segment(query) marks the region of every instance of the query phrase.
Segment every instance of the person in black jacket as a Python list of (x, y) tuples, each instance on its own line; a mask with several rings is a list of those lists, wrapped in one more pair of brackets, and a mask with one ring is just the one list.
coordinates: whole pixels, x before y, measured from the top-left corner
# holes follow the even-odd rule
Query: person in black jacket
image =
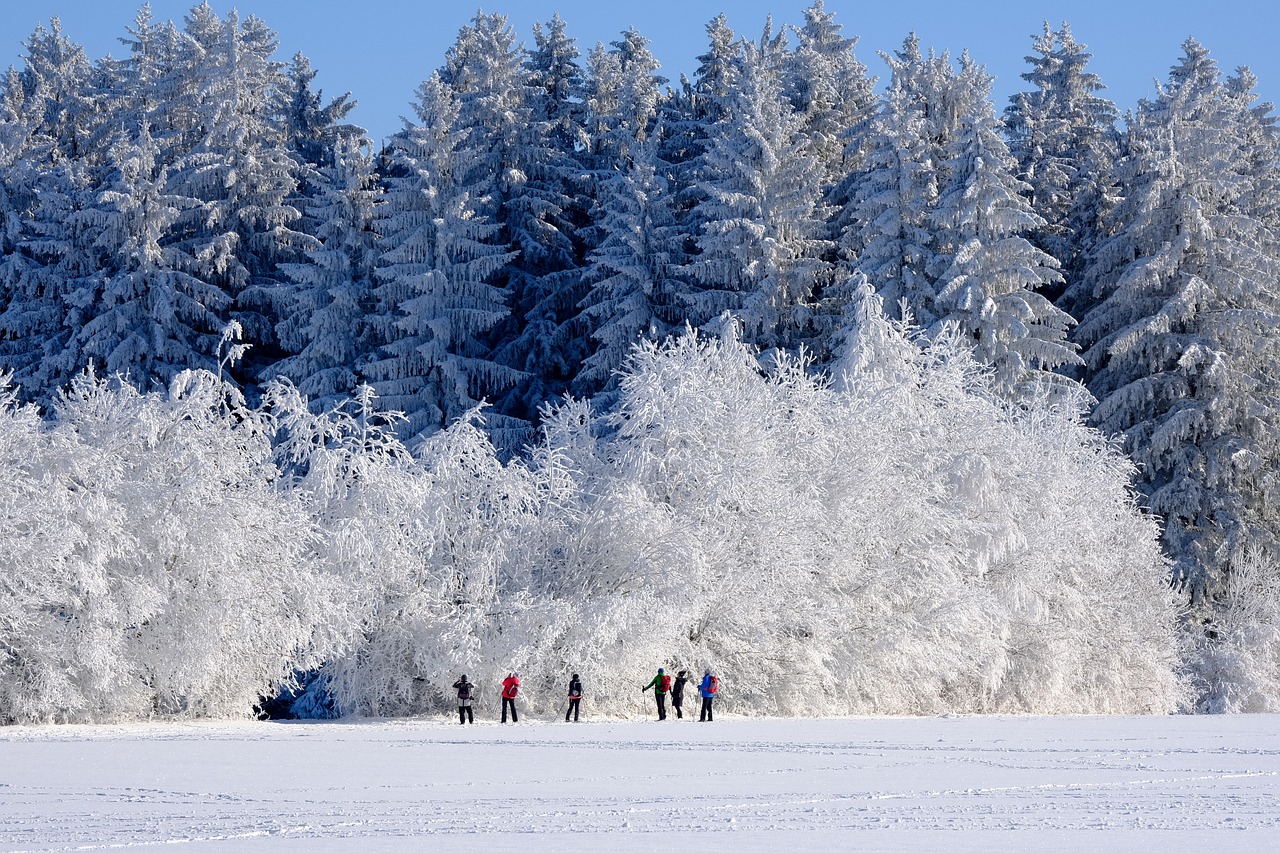
[(452, 685), (457, 692), (457, 696), (460, 724), (475, 723), (471, 705), (474, 691), (473, 685), (467, 679), (464, 673), (459, 680)]
[(579, 708), (582, 696), (582, 684), (577, 673), (574, 673), (569, 683), (568, 690), (568, 708), (566, 711), (565, 721), (568, 722), (572, 713), (573, 721), (578, 722)]
[(673, 708), (678, 719), (682, 719), (682, 706), (684, 690), (686, 685), (689, 681), (687, 670), (680, 670), (677, 675), (673, 683), (670, 695)]

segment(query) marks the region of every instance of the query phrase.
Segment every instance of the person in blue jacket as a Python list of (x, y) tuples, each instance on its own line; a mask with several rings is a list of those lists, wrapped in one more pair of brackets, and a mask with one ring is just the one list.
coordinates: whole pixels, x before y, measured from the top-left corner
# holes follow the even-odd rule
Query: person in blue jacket
[(708, 668), (705, 672), (699, 687), (702, 701), (700, 721), (713, 721), (713, 701), (718, 690), (719, 679)]

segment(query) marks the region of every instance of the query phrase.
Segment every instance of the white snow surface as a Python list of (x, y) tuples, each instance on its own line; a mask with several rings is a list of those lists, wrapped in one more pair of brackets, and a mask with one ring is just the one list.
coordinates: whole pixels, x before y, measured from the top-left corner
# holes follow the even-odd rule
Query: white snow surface
[(0, 850), (57, 851), (163, 847), (221, 851), (307, 850), (647, 850), (674, 845), (715, 850), (1122, 850), (1135, 851), (1280, 849), (1280, 716), (1258, 715), (1127, 717), (975, 717), (798, 719), (722, 718), (708, 724), (685, 721), (529, 721), (503, 726), (486, 720), (467, 727), (435, 720), (316, 723), (161, 723), (118, 726), (13, 727), (0, 730)]

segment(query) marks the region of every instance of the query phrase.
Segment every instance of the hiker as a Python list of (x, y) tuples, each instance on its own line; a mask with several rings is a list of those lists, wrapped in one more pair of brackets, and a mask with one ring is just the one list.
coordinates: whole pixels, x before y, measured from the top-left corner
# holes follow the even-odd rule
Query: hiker
[(474, 718), (472, 710), (473, 685), (467, 680), (467, 675), (463, 674), (459, 680), (452, 685), (457, 692), (457, 699), (460, 724), (474, 723)]
[(672, 706), (676, 713), (677, 719), (682, 719), (682, 705), (685, 687), (689, 680), (687, 670), (680, 670), (677, 675), (672, 685), (670, 693)]
[(700, 721), (713, 721), (712, 702), (718, 690), (719, 679), (707, 668), (699, 688), (701, 693), (702, 701)]
[(642, 688), (642, 692), (652, 687), (655, 691), (658, 715), (658, 721), (666, 720), (666, 699), (671, 687), (672, 680), (670, 676), (665, 674), (664, 668), (659, 668), (654, 678), (649, 684)]
[(502, 683), (502, 713), (501, 722), (506, 724), (507, 711), (510, 706), (512, 722), (517, 724), (518, 720), (515, 703), (515, 699), (518, 693), (519, 679), (517, 672), (510, 672), (507, 677)]
[(568, 706), (565, 717), (567, 723), (570, 719), (570, 714), (572, 714), (574, 723), (578, 721), (579, 708), (582, 696), (582, 685), (578, 674), (574, 672), (568, 686)]

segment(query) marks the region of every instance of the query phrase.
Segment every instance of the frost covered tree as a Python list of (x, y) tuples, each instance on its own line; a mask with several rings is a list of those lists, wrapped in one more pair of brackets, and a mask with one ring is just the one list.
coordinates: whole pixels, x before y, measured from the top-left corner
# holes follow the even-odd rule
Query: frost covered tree
[[(1177, 657), (1176, 612), (1153, 522), (1135, 509), (1127, 483), (1131, 467), (1100, 434), (1081, 426), (1076, 406), (1033, 406), (1021, 413), (993, 403), (964, 344), (956, 336), (939, 338), (925, 350), (907, 340), (872, 306), (863, 314), (881, 325), (877, 359), (850, 359), (840, 393), (815, 380), (802, 363), (783, 358), (772, 373), (763, 375), (751, 350), (734, 340), (691, 336), (639, 346), (627, 366), (616, 405), (598, 414), (581, 404), (569, 403), (549, 416), (533, 462), (549, 501), (541, 522), (558, 531), (556, 555), (542, 575), (545, 590), (570, 610), (549, 647), (537, 648), (539, 668), (552, 669), (569, 648), (575, 667), (608, 692), (620, 691), (656, 661), (718, 670), (742, 707), (765, 713), (930, 712), (949, 710), (1151, 710), (1177, 707), (1185, 696), (1173, 669)], [(798, 679), (821, 687), (800, 698), (790, 686)], [(656, 624), (650, 617), (657, 606), (670, 615)]]
[[(1163, 519), (1163, 543), (1175, 563), (1175, 578), (1187, 584), (1194, 599), (1215, 587), (1249, 545), (1268, 553), (1276, 541), (1275, 494), (1277, 411), (1270, 389), (1276, 385), (1280, 315), (1276, 286), (1280, 261), (1272, 224), (1259, 219), (1250, 208), (1260, 177), (1251, 144), (1257, 141), (1255, 117), (1236, 86), (1224, 80), (1204, 47), (1188, 39), (1182, 57), (1154, 100), (1142, 102), (1129, 131), (1126, 155), (1117, 162), (1115, 180), (1129, 192), (1107, 220), (1108, 236), (1093, 253), (1082, 300), (1094, 304), (1075, 331), (1086, 363), (1084, 382), (1099, 402), (1092, 419), (1106, 433), (1119, 436), (1139, 467), (1138, 486), (1148, 506)], [(1274, 174), (1274, 159), (1261, 174)]]
[(671, 165), (671, 173), (679, 185), (677, 194), (686, 197), (679, 205), (683, 211), (691, 207), (696, 199), (696, 169), (701, 156), (704, 152), (714, 123), (723, 116), (731, 92), (740, 73), (741, 46), (723, 13), (705, 25), (709, 43), (706, 52), (697, 56), (698, 64), (692, 80), (682, 75), (680, 85), (663, 100), (659, 112), (661, 141), (660, 158)]
[(994, 370), (993, 387), (998, 393), (1014, 399), (1024, 399), (1070, 382), (1052, 371), (1080, 361), (1066, 339), (1072, 319), (1039, 291), (1060, 278), (1057, 261), (1029, 241), (1026, 236), (1044, 223), (1022, 193), (1025, 185), (1015, 177), (1016, 164), (1007, 151), (990, 98), (991, 75), (963, 56), (953, 103), (960, 117), (943, 166), (945, 180), (929, 219), (938, 251), (931, 268), (936, 271), (936, 302), (942, 323), (954, 323), (974, 348), (976, 358)]
[(243, 366), (248, 376), (280, 356), (274, 334), (275, 317), (289, 308), (276, 265), (294, 259), (304, 240), (295, 228), (301, 213), (289, 203), (297, 188), (297, 164), (287, 147), (284, 135), (272, 118), (276, 114), (282, 77), (280, 64), (271, 58), (277, 46), (276, 36), (260, 19), (250, 16), (242, 21), (234, 11), (220, 21), (206, 3), (194, 8), (186, 18), (183, 62), (180, 71), (188, 82), (189, 95), (179, 103), (185, 109), (183, 135), (189, 142), (170, 164), (168, 192), (198, 200), (200, 205), (184, 211), (172, 229), (175, 245), (199, 263), (190, 273), (222, 289), (233, 302), (232, 315), (242, 324), (254, 346), (252, 362)]
[(585, 74), (578, 60), (582, 56), (575, 39), (568, 35), (565, 21), (556, 13), (547, 24), (534, 23), (535, 49), (530, 52), (526, 61), (532, 102), (532, 120), (544, 124), (547, 141), (553, 150), (563, 155), (571, 152), (584, 138), (584, 111), (583, 96), (586, 83)]
[[(1003, 116), (1011, 154), (1019, 163), (1018, 177), (1028, 184), (1032, 208), (1046, 223), (1032, 231), (1029, 239), (1060, 262), (1065, 281), (1075, 281), (1082, 270), (1085, 251), (1097, 241), (1101, 218), (1112, 201), (1106, 184), (1108, 172), (1118, 152), (1117, 108), (1099, 94), (1105, 87), (1098, 75), (1087, 69), (1092, 57), (1076, 39), (1066, 24), (1053, 31), (1046, 22), (1043, 33), (1033, 39), (1035, 55), (1026, 58), (1031, 68), (1021, 76), (1035, 89), (1012, 96)], [(1061, 287), (1044, 287), (1049, 296), (1059, 295)]]
[(305, 55), (297, 52), (284, 72), (281, 96), (287, 96), (284, 120), (284, 133), (290, 149), (302, 163), (317, 168), (334, 164), (337, 148), (343, 141), (361, 138), (365, 134), (361, 128), (342, 122), (356, 106), (349, 92), (325, 103), (322, 91), (313, 90), (313, 83), (317, 73)]
[(722, 118), (713, 128), (708, 148), (698, 165), (699, 191), (703, 197), (690, 213), (690, 220), (698, 229), (698, 254), (689, 261), (686, 274), (696, 283), (683, 294), (693, 323), (703, 325), (728, 312), (739, 318), (747, 338), (762, 348), (797, 348), (810, 332), (808, 316), (814, 290), (825, 271), (823, 234), (825, 214), (819, 188), (811, 178), (818, 167), (810, 152), (798, 118), (783, 96), (780, 81), (755, 46), (745, 44), (741, 77)]
[(503, 291), (492, 281), (510, 257), (500, 240), (499, 227), (486, 216), (458, 178), (463, 159), (462, 132), (457, 126), (458, 102), (451, 89), (434, 74), (419, 87), (415, 109), (419, 124), (410, 123), (389, 142), (385, 200), (375, 222), (379, 236), (372, 332), (382, 351), (364, 369), (387, 406), (407, 415), (406, 436), (429, 435), (472, 409), (479, 401), (509, 387), (517, 377), (491, 359), (487, 336), (508, 313)]
[(604, 238), (588, 257), (583, 276), (591, 288), (583, 302), (582, 316), (596, 345), (573, 383), (576, 394), (590, 396), (617, 383), (615, 376), (634, 344), (640, 339), (660, 340), (675, 331), (682, 307), (675, 303), (682, 284), (675, 276), (681, 256), (669, 182), (663, 177), (655, 152), (655, 140), (637, 147), (635, 156), (627, 170), (616, 172), (599, 187), (599, 229)]
[(600, 43), (588, 53), (586, 98), (587, 116), (586, 138), (584, 142), (588, 165), (599, 171), (620, 167), (636, 145), (644, 142), (652, 131), (662, 103), (662, 87), (669, 81), (659, 74), (660, 65), (648, 47), (649, 41), (631, 27), (607, 49)]
[(120, 374), (140, 388), (165, 387), (183, 370), (196, 367), (212, 370), (217, 366), (216, 349), (222, 325), (219, 318), (229, 305), (225, 292), (188, 272), (198, 263), (166, 239), (175, 222), (199, 202), (167, 191), (168, 175), (160, 160), (160, 149), (144, 123), (135, 139), (120, 139), (110, 153), (113, 175), (88, 214), (101, 260), (98, 274), (100, 281), (86, 312), (88, 319), (76, 331), (77, 350), (111, 375)]
[[(493, 280), (505, 293), (509, 314), (491, 333), (492, 358), (518, 379), (495, 404), (505, 423), (490, 424), (506, 449), (515, 451), (528, 440), (527, 428), (519, 429), (518, 422), (532, 420), (541, 401), (562, 391), (577, 366), (566, 362), (567, 353), (556, 346), (556, 332), (572, 314), (578, 297), (569, 179), (574, 173), (569, 151), (557, 152), (551, 145), (552, 123), (534, 119), (534, 109), (545, 109), (546, 73), (529, 69), (530, 54), (519, 44), (504, 15), (478, 13), (449, 49), (440, 76), (458, 101), (457, 127), (461, 131), (458, 185), (472, 196), (478, 211), (498, 228), (498, 238), (512, 254)], [(560, 63), (566, 58), (569, 45), (560, 44)]]
[[(1043, 223), (1025, 198), (990, 99), (991, 77), (965, 54), (954, 68), (947, 54), (923, 56), (913, 35), (896, 55), (883, 57), (894, 73), (886, 98), (871, 127), (867, 168), (848, 181), (848, 202), (841, 214), (843, 263), (865, 274), (889, 307), (936, 335), (947, 324), (957, 327), (996, 376), (995, 390), (1014, 399), (1038, 393), (1035, 386), (1063, 384), (1052, 370), (1078, 360), (1065, 338), (1071, 319), (1038, 291), (1060, 280), (1057, 261), (1027, 239)], [(837, 303), (848, 295), (836, 286), (828, 302)], [(826, 310), (838, 315), (838, 303)]]
[(894, 55), (880, 54), (892, 71), (888, 90), (870, 126), (865, 167), (851, 177), (843, 193), (847, 201), (838, 215), (842, 266), (863, 271), (891, 311), (900, 312), (904, 306), (913, 321), (928, 327), (941, 317), (929, 269), (936, 250), (930, 219), (942, 182), (943, 143), (950, 138), (950, 130), (938, 120), (947, 114), (942, 105), (944, 93), (953, 83), (954, 75), (947, 57), (923, 56), (914, 33)]
[(784, 89), (801, 120), (802, 131), (808, 140), (810, 152), (820, 166), (823, 191), (830, 191), (860, 165), (867, 123), (876, 109), (875, 78), (869, 76), (867, 67), (856, 58), (854, 51), (858, 38), (844, 36), (834, 14), (826, 10), (823, 0), (815, 0), (813, 5), (804, 10), (805, 25), (792, 28), (797, 40), (797, 46), (784, 62)]
[(248, 717), (301, 667), (315, 666), (350, 633), (342, 624), (339, 590), (314, 559), (310, 522), (300, 503), (278, 492), (269, 439), (260, 416), (244, 407), (237, 391), (207, 372), (181, 373), (165, 393), (142, 394), (128, 385), (83, 376), (57, 401), (53, 424), (39, 423), (33, 410), (16, 408), (8, 390), (0, 414), (0, 451), (4, 456), (6, 498), (24, 496), (20, 511), (0, 519), (0, 534), (6, 543), (6, 571), (0, 574), (0, 719), (12, 722), (145, 720), (160, 716)]
[(1255, 550), (1247, 550), (1237, 558), (1218, 592), (1218, 601), (1210, 618), (1201, 617), (1196, 626), (1202, 628), (1194, 637), (1194, 648), (1188, 656), (1197, 696), (1196, 710), (1205, 713), (1274, 713), (1280, 705), (1280, 569), (1273, 559)]
[(26, 399), (48, 401), (60, 386), (69, 380), (82, 365), (74, 343), (97, 266), (89, 225), (81, 211), (89, 204), (94, 175), (91, 140), (97, 119), (92, 103), (93, 71), (83, 49), (66, 38), (56, 18), (48, 30), (39, 26), (25, 43), (24, 68), (10, 71), (4, 86), (4, 150), (0, 157), (7, 212), (5, 250), (0, 259), (0, 368), (12, 372)]
[[(311, 693), (325, 694), (341, 714), (392, 716), (424, 713), (439, 706), (444, 697), (440, 674), (463, 666), (477, 684), (498, 683), (498, 668), (518, 665), (509, 655), (531, 640), (522, 617), (513, 617), (530, 582), (521, 544), (535, 515), (532, 481), (522, 464), (504, 465), (472, 413), (431, 437), (412, 455), (396, 437), (395, 418), (376, 411), (372, 389), (361, 385), (351, 405), (313, 416), (290, 385), (276, 385), (268, 390), (268, 404), (281, 428), (276, 451), (294, 475), (293, 491), (305, 497), (321, 537), (317, 548), (327, 562), (357, 593), (350, 613), (359, 631), (352, 650), (325, 663)], [(505, 626), (512, 636), (500, 636)]]
[(373, 307), (374, 270), (376, 259), (374, 223), (377, 198), (372, 158), (362, 142), (349, 138), (336, 142), (333, 165), (318, 168), (316, 174), (321, 186), (307, 213), (317, 223), (312, 232), (318, 244), (307, 252), (307, 262), (281, 266), (294, 285), (293, 313), (282, 321), (276, 334), (298, 354), (276, 364), (271, 372), (292, 378), (314, 405), (327, 408), (354, 391), (359, 382), (356, 371), (368, 359), (371, 344), (367, 322)]

